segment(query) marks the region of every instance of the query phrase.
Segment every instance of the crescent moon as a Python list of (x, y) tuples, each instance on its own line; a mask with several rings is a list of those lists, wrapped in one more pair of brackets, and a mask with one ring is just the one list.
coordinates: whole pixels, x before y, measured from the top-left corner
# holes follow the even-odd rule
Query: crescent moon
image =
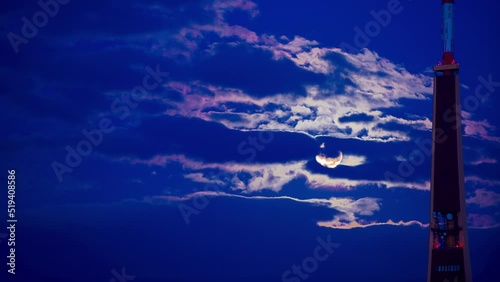
[(322, 154), (316, 155), (316, 161), (321, 165), (328, 168), (334, 168), (338, 166), (342, 162), (343, 156), (342, 152), (339, 152), (339, 156), (335, 157), (336, 158), (327, 157), (326, 155)]

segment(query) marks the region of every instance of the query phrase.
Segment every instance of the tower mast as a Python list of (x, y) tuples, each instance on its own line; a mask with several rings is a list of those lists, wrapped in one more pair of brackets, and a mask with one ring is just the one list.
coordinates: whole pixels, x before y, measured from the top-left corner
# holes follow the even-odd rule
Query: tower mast
[(443, 57), (441, 62), (433, 68), (435, 74), (434, 81), (433, 126), (432, 134), (433, 138), (431, 181), (430, 227), (428, 271), (427, 282), (472, 282), (471, 278), (464, 183), (462, 147), (462, 135), (459, 84), (459, 64), (456, 63), (453, 49), (454, 37), (454, 16), (455, 0), (441, 0), (443, 13), (442, 37), (443, 41)]

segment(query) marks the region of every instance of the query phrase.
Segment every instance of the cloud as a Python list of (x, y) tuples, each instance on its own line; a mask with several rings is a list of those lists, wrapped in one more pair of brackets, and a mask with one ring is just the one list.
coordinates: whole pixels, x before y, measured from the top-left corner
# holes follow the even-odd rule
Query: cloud
[(203, 173), (189, 173), (191, 174), (186, 174), (185, 173), (184, 178), (189, 179), (195, 182), (204, 183), (213, 183), (218, 185), (222, 185), (226, 184), (222, 181), (217, 179), (209, 179), (205, 177)]
[[(374, 120), (370, 122), (337, 122), (338, 118), (343, 117), (345, 112), (361, 108), (367, 111), (379, 107), (391, 107), (396, 105), (389, 100), (384, 99), (372, 101), (359, 94), (349, 96), (329, 94), (330, 91), (317, 86), (306, 86), (306, 97), (298, 97), (292, 94), (276, 94), (272, 97), (255, 97), (239, 89), (204, 84), (197, 82), (200, 88), (210, 89), (214, 96), (208, 101), (203, 93), (192, 92), (182, 101), (169, 101), (176, 107), (166, 113), (170, 115), (182, 115), (188, 117), (195, 117), (209, 121), (215, 121), (211, 115), (214, 109), (223, 108), (225, 104), (232, 103), (246, 104), (250, 107), (246, 112), (228, 111), (239, 116), (239, 120), (216, 120), (229, 128), (235, 129), (283, 131), (305, 133), (313, 137), (328, 136), (339, 138), (352, 138), (370, 141), (386, 142), (395, 141), (409, 141), (410, 137), (403, 131), (388, 130), (378, 126), (379, 124), (390, 123), (400, 124), (407, 128), (414, 128), (420, 130), (429, 130), (431, 122), (427, 119), (419, 120), (407, 120), (390, 116), (381, 117), (381, 112), (374, 111)], [(277, 109), (265, 110), (273, 105), (279, 105)], [(182, 82), (177, 82), (176, 87), (178, 88)], [(166, 85), (167, 89), (172, 89), (170, 85)], [(257, 106), (254, 111), (253, 106)]]
[(471, 119), (472, 115), (472, 113), (462, 110), (461, 111), (461, 118), (464, 119)]
[[(170, 38), (182, 45), (186, 46), (186, 50), (178, 50), (175, 54), (185, 54), (190, 58), (194, 58), (193, 54), (202, 53), (205, 58), (212, 56), (205, 64), (209, 66), (209, 71), (201, 71), (206, 74), (200, 76), (199, 61), (192, 60), (194, 67), (189, 73), (198, 74), (187, 82), (176, 81), (187, 86), (193, 83), (212, 90), (215, 95), (211, 101), (205, 105), (202, 93), (195, 90), (190, 93), (192, 99), (175, 103), (174, 109), (169, 110), (167, 114), (201, 118), (220, 122), (229, 128), (251, 130), (261, 129), (300, 132), (306, 133), (313, 136), (326, 135), (342, 138), (355, 138), (383, 142), (409, 140), (405, 133), (389, 131), (376, 126), (381, 123), (394, 122), (421, 129), (429, 127), (429, 120), (411, 121), (396, 117), (376, 115), (370, 117), (365, 121), (342, 125), (342, 118), (357, 112), (371, 113), (374, 109), (399, 107), (399, 99), (404, 98), (421, 100), (432, 94), (431, 77), (411, 74), (401, 67), (365, 49), (359, 54), (349, 54), (337, 48), (321, 47), (317, 41), (298, 36), (291, 38), (266, 34), (259, 34), (244, 27), (228, 24), (224, 15), (238, 9), (247, 12), (254, 18), (258, 13), (257, 5), (251, 1), (234, 1), (216, 1), (204, 10), (216, 13), (213, 21), (185, 26)], [(234, 49), (239, 50), (234, 58), (244, 58), (251, 56), (259, 61), (260, 69), (251, 73), (262, 73), (262, 69), (273, 69), (272, 74), (259, 79), (261, 86), (254, 82), (242, 81), (233, 81), (231, 85), (222, 80), (226, 75), (220, 75), (221, 70), (227, 71), (227, 78), (242, 69), (233, 65), (218, 66), (217, 79), (205, 75), (213, 72), (213, 66), (230, 60), (222, 60), (223, 55)], [(262, 106), (256, 110), (243, 113), (234, 113), (240, 117), (232, 120), (219, 120), (207, 109), (220, 107), (226, 102), (239, 102)], [(288, 119), (280, 120), (277, 111), (264, 110), (270, 104), (284, 105), (279, 111), (294, 113)], [(165, 42), (154, 42), (155, 49), (171, 52)], [(307, 77), (307, 73), (328, 75), (325, 81)], [(230, 39), (229, 48), (208, 34), (215, 34), (221, 39)], [(202, 40), (208, 41), (209, 49), (205, 50), (198, 49)], [(262, 50), (272, 55), (272, 59), (264, 56), (254, 56)], [(306, 89), (307, 97), (296, 99), (303, 94), (298, 91), (303, 85)], [(304, 70), (299, 77), (292, 76), (296, 68)], [(252, 62), (239, 61), (236, 65), (253, 66)], [(287, 77), (294, 77), (289, 81), (284, 81), (278, 74), (282, 73)], [(250, 77), (241, 73), (235, 77)], [(275, 86), (288, 84), (288, 88)], [(262, 99), (267, 95), (272, 95), (272, 98)], [(277, 65), (286, 66), (282, 71)], [(163, 34), (154, 38), (166, 38)], [(269, 59), (274, 60), (274, 64), (269, 63)], [(286, 61), (297, 67), (291, 67)], [(173, 85), (166, 85), (167, 89)]]
[(397, 188), (402, 188), (422, 190), (429, 190), (429, 182), (420, 183), (407, 181), (403, 182), (396, 182), (385, 180), (373, 180), (338, 178), (333, 178), (327, 175), (309, 171), (306, 167), (307, 161), (293, 161), (285, 163), (273, 163), (257, 164), (228, 162), (224, 163), (210, 163), (192, 160), (183, 155), (166, 155), (162, 156), (157, 156), (146, 160), (126, 158), (120, 158), (121, 161), (125, 161), (135, 164), (145, 164), (151, 166), (164, 166), (171, 162), (181, 163), (183, 168), (195, 172), (211, 169), (218, 169), (226, 173), (231, 177), (245, 174), (249, 175), (248, 179), (245, 183), (244, 188), (241, 184), (237, 189), (248, 193), (265, 190), (280, 191), (284, 185), (296, 179), (305, 179), (307, 185), (313, 189), (342, 190), (352, 190), (360, 187)]
[(363, 220), (353, 221), (344, 221), (339, 217), (335, 217), (332, 221), (322, 221), (318, 222), (318, 226), (326, 227), (336, 229), (346, 229), (365, 228), (369, 227), (386, 225), (399, 226), (406, 226), (417, 225), (423, 228), (427, 228), (430, 224), (425, 224), (419, 221), (414, 220), (408, 221), (401, 221), (395, 222), (392, 220), (388, 220), (385, 222), (368, 222)]
[[(220, 75), (220, 69), (215, 79), (205, 75), (214, 72), (208, 72), (191, 82), (210, 90), (214, 95), (210, 102), (203, 99), (203, 94), (192, 90), (189, 100), (175, 102), (175, 109), (168, 111), (170, 115), (181, 115), (220, 122), (229, 128), (251, 130), (266, 130), (300, 132), (315, 136), (321, 135), (342, 138), (356, 138), (378, 142), (407, 141), (411, 138), (403, 131), (385, 130), (380, 124), (393, 123), (420, 130), (430, 130), (431, 124), (430, 119), (411, 120), (384, 114), (378, 109), (398, 108), (400, 98), (424, 100), (432, 94), (432, 78), (427, 76), (411, 74), (403, 68), (366, 49), (359, 54), (349, 54), (337, 48), (320, 47), (318, 42), (297, 36), (290, 40), (284, 36), (278, 39), (273, 35), (259, 34), (240, 27), (232, 27), (217, 21), (214, 25), (192, 26), (192, 33), (200, 36), (209, 31), (216, 32), (221, 38), (237, 36), (241, 41), (228, 47), (221, 44), (214, 45), (210, 52), (213, 56), (206, 65), (212, 70), (215, 62), (233, 62), (234, 60), (224, 60), (220, 57), (236, 51), (243, 56), (231, 55), (232, 58), (242, 58), (253, 57), (249, 62), (239, 61), (237, 65), (251, 66), (258, 60), (261, 70), (252, 73), (260, 73), (279, 65), (287, 66), (288, 77), (292, 77), (296, 71), (285, 62), (293, 63), (298, 69), (305, 70), (300, 77), (284, 83), (278, 74), (286, 72), (278, 70), (255, 80), (264, 86), (245, 80), (238, 81), (233, 79), (230, 85), (223, 81), (226, 77), (247, 78), (246, 74), (233, 75), (235, 71), (242, 71), (239, 67), (228, 65), (219, 66), (226, 75)], [(232, 120), (216, 120), (210, 109), (223, 107), (225, 103), (233, 102), (260, 106), (254, 110), (233, 113), (239, 117)], [(261, 50), (271, 53), (274, 66), (263, 56), (257, 56)], [(307, 73), (321, 74), (326, 75), (326, 79), (307, 77)], [(279, 109), (268, 110), (268, 105), (279, 105)], [(363, 117), (355, 118), (361, 113), (368, 113)], [(286, 119), (282, 117), (283, 113), (289, 113)], [(299, 90), (305, 86), (306, 94)], [(197, 63), (193, 60), (195, 69), (196, 74)], [(176, 84), (185, 83), (177, 80)], [(279, 88), (280, 84), (288, 86)], [(186, 36), (180, 36), (184, 41)]]
[(309, 115), (312, 113), (311, 109), (305, 106), (301, 105), (296, 105), (298, 106), (293, 106), (291, 107), (291, 111), (292, 113), (304, 116), (308, 116)]
[(489, 229), (496, 228), (500, 227), (500, 223), (497, 223), (497, 222), (493, 216), (488, 215), (472, 214), (468, 214), (468, 224), (469, 228), (476, 229)]
[(314, 73), (327, 74), (331, 72), (334, 69), (329, 61), (324, 59), (325, 55), (329, 52), (328, 49), (315, 47), (320, 44), (316, 41), (310, 40), (299, 36), (295, 36), (292, 41), (285, 37), (279, 38), (286, 43), (276, 40), (274, 36), (262, 35), (261, 40), (261, 44), (255, 47), (272, 52), (274, 60), (286, 59), (291, 61), (298, 67)]
[(489, 186), (500, 186), (500, 181), (498, 180), (485, 179), (485, 178), (472, 175), (470, 176), (466, 176), (464, 180), (466, 181), (464, 182), (471, 182), (479, 184), (481, 184)]
[[(146, 25), (137, 25), (137, 16), (130, 17), (135, 21), (123, 26), (115, 26), (119, 21), (110, 21), (110, 25), (104, 34), (96, 34), (92, 42), (81, 42), (72, 37), (68, 28), (53, 34), (69, 36), (60, 40), (64, 50), (75, 49), (74, 58), (70, 65), (61, 63), (55, 70), (40, 71), (47, 78), (60, 77), (76, 79), (84, 77), (88, 80), (88, 75), (80, 75), (67, 69), (77, 69), (97, 77), (110, 77), (102, 87), (108, 90), (122, 88), (124, 81), (134, 80), (129, 76), (137, 76), (134, 66), (141, 63), (138, 58), (145, 60), (172, 59), (166, 61), (174, 69), (171, 81), (165, 84), (165, 96), (160, 98), (169, 108), (164, 110), (164, 114), (198, 118), (220, 123), (231, 129), (242, 130), (264, 130), (300, 132), (315, 136), (329, 136), (381, 142), (407, 141), (411, 138), (405, 130), (394, 131), (378, 126), (382, 124), (394, 123), (403, 125), (405, 129), (428, 130), (431, 122), (427, 119), (413, 120), (384, 114), (385, 109), (401, 108), (401, 99), (428, 100), (432, 94), (432, 77), (408, 72), (405, 68), (367, 49), (358, 54), (349, 54), (337, 48), (323, 46), (317, 41), (300, 36), (288, 37), (277, 34), (261, 34), (246, 27), (230, 24), (227, 19), (229, 14), (235, 11), (243, 11), (254, 21), (260, 11), (254, 1), (232, 0), (207, 2), (201, 1), (176, 1), (160, 4), (148, 1), (133, 6), (153, 14), (153, 22)], [(213, 113), (213, 108), (222, 108), (228, 103), (239, 103), (259, 107), (243, 112), (229, 110), (225, 118)], [(96, 63), (104, 59), (113, 58), (113, 70), (105, 69), (106, 74), (88, 71)], [(92, 1), (77, 18), (93, 16), (103, 18), (102, 13), (92, 14), (93, 8), (100, 3)], [(165, 97), (170, 90), (181, 93), (179, 101), (172, 101)], [(271, 73), (253, 81), (249, 79), (269, 68)], [(250, 67), (256, 64), (260, 65), (247, 73), (238, 66), (244, 63)], [(78, 27), (78, 32), (92, 33), (95, 26)], [(119, 14), (124, 18), (131, 14), (134, 10), (122, 9)], [(112, 3), (99, 7), (98, 11), (112, 10)], [(205, 99), (207, 89), (214, 95), (210, 100)], [(189, 60), (187, 64), (178, 57), (184, 55)], [(243, 80), (226, 79), (232, 75)], [(279, 105), (279, 109), (270, 109), (270, 105)], [(190, 20), (180, 20), (177, 13)], [(75, 10), (67, 12), (75, 17)], [(175, 18), (175, 24), (171, 25), (171, 18)], [(238, 75), (234, 75), (236, 71), (244, 71)], [(144, 50), (149, 55), (144, 59)], [(62, 62), (50, 57), (56, 63)], [(289, 116), (282, 119), (282, 113)], [(123, 57), (130, 58), (125, 63)], [(237, 60), (226, 59), (230, 56)], [(259, 59), (252, 64), (254, 58)]]
[(394, 158), (399, 162), (404, 162), (408, 161), (407, 158), (406, 158), (403, 156), (399, 155)]
[(464, 119), (462, 122), (463, 125), (465, 125), (464, 132), (464, 136), (469, 136), (477, 138), (494, 142), (500, 142), (500, 137), (492, 136), (490, 135), (489, 131), (495, 130), (495, 127), (492, 125), (486, 120), (480, 121), (476, 121)]
[(497, 163), (497, 160), (492, 158), (486, 157), (482, 157), (474, 161), (470, 162), (470, 164), (474, 165), (487, 164), (492, 164)]
[[(159, 91), (140, 104), (137, 120), (122, 125), (95, 151), (133, 164), (164, 167), (170, 163), (181, 164), (185, 180), (222, 185), (222, 181), (208, 177), (210, 170), (221, 170), (229, 175), (231, 189), (247, 194), (264, 190), (281, 191), (286, 184), (298, 179), (303, 180), (311, 189), (351, 190), (363, 187), (429, 190), (429, 182), (397, 182), (364, 178), (367, 174), (358, 173), (355, 178), (334, 176), (312, 171), (308, 166), (318, 147), (310, 137), (325, 136), (347, 144), (349, 139), (396, 144), (412, 140), (408, 130), (429, 131), (432, 122), (426, 116), (412, 117), (387, 113), (391, 109), (407, 109), (402, 100), (429, 102), (432, 94), (432, 76), (409, 72), (406, 68), (367, 49), (358, 54), (350, 54), (306, 37), (267, 34), (228, 22), (230, 13), (238, 11), (247, 13), (250, 21), (259, 16), (256, 2), (245, 0), (203, 1), (167, 1), (161, 4), (147, 0), (137, 4), (117, 2), (87, 1), (87, 5), (69, 6), (56, 20), (71, 19), (62, 24), (51, 24), (23, 52), (23, 60), (8, 58), (8, 69), (2, 68), (2, 73), (11, 73), (0, 86), (8, 91), (0, 103), (12, 109), (29, 108), (27, 117), (47, 118), (53, 128), (53, 120), (63, 120), (60, 135), (71, 136), (74, 131), (84, 129), (77, 122), (92, 120), (92, 115), (102, 116), (109, 112), (110, 97), (132, 87), (131, 82), (139, 83), (144, 76), (143, 65), (161, 63), (173, 69), (172, 75)], [(378, 225), (399, 225), (420, 224), (415, 221), (370, 222), (358, 219), (358, 215), (371, 215), (380, 208), (377, 200), (366, 198), (357, 200), (337, 198), (323, 199), (292, 199), (296, 201), (319, 205), (342, 211), (345, 216), (319, 223), (332, 228), (354, 228)], [(274, 132), (275, 140), (256, 156), (254, 163), (241, 163), (245, 156), (238, 154), (237, 146), (259, 132)], [(466, 136), (497, 142), (499, 138), (490, 135), (496, 129), (487, 121), (470, 121), (471, 113), (463, 112)], [(468, 202), (483, 207), (498, 205), (498, 193), (479, 188)], [(368, 158), (355, 153), (343, 155), (340, 165), (353, 167), (365, 164)], [(500, 182), (473, 176), (465, 180), (493, 186)], [(62, 139), (45, 136), (48, 146), (58, 146)], [(496, 163), (493, 159), (483, 158), (471, 164)], [(323, 166), (335, 159), (322, 155)], [(162, 117), (152, 121), (146, 117), (153, 114)], [(483, 217), (477, 216), (476, 221), (487, 222)], [(30, 127), (12, 126), (26, 130), (31, 131)], [(206, 138), (206, 136), (223, 136), (219, 138)], [(193, 140), (203, 140), (191, 146)], [(32, 72), (24, 77), (17, 74)]]
[(328, 199), (320, 199), (316, 198), (308, 199), (303, 199), (287, 196), (278, 196), (274, 197), (262, 196), (247, 196), (214, 191), (203, 191), (189, 194), (185, 196), (158, 196), (145, 198), (145, 202), (159, 202), (156, 200), (179, 201), (186, 201), (198, 197), (230, 197), (247, 199), (252, 200), (289, 200), (297, 202), (310, 204), (318, 206), (322, 206), (339, 211), (342, 214), (335, 216), (335, 220), (329, 221), (321, 221), (317, 222), (318, 226), (337, 229), (342, 229), (365, 228), (373, 226), (384, 225), (406, 226), (415, 225), (419, 225), (424, 228), (429, 226), (414, 220), (406, 222), (402, 221), (396, 222), (389, 220), (386, 222), (370, 222), (358, 219), (358, 216), (371, 216), (380, 209), (379, 199), (367, 197), (354, 200), (350, 198), (338, 198), (332, 197)]
[(366, 156), (362, 156), (346, 154), (343, 157), (341, 165), (353, 167), (365, 164), (366, 162)]
[(211, 191), (200, 191), (180, 197), (174, 196), (156, 196), (153, 198), (164, 199), (174, 201), (184, 201), (199, 197), (207, 196), (216, 197), (230, 197), (254, 200), (289, 200), (301, 203), (306, 203), (318, 206), (322, 206), (333, 209), (346, 213), (364, 215), (369, 216), (373, 215), (375, 211), (379, 211), (380, 209), (379, 203), (380, 199), (366, 197), (356, 200), (349, 198), (340, 198), (332, 197), (328, 199), (310, 198), (312, 199), (303, 199), (287, 196), (276, 196), (272, 197), (268, 196), (248, 196), (236, 194), (231, 194), (223, 192)]
[[(317, 142), (312, 138), (304, 134), (285, 132), (249, 131), (229, 129), (217, 122), (209, 122), (195, 118), (162, 115), (157, 117), (144, 118), (136, 125), (118, 129), (107, 137), (106, 142), (99, 146), (100, 153), (115, 159), (123, 157), (153, 163), (164, 163), (161, 157), (177, 154), (209, 163), (214, 162), (220, 163), (227, 162), (246, 162), (251, 161), (255, 163), (278, 163), (311, 158), (317, 151)], [(206, 138), (212, 135), (216, 138)], [(296, 150), (298, 146), (302, 150)]]
[(474, 204), (479, 205), (480, 208), (496, 206), (500, 203), (500, 194), (497, 193), (493, 191), (491, 191), (484, 189), (478, 189), (474, 191), (474, 196), (465, 200), (469, 204)]
[(212, 5), (206, 6), (206, 9), (211, 10), (216, 10), (219, 20), (224, 20), (224, 14), (233, 11), (237, 9), (239, 10), (246, 11), (253, 17), (257, 16), (260, 13), (255, 2), (247, 0), (226, 0), (222, 1), (215, 1)]

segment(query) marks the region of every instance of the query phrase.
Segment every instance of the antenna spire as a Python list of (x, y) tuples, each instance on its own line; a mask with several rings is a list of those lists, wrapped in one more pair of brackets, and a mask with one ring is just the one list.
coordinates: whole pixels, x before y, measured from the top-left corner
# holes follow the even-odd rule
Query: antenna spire
[(442, 0), (443, 8), (443, 24), (442, 28), (443, 50), (443, 64), (446, 65), (455, 64), (456, 62), (454, 58), (453, 48), (454, 40), (454, 10), (455, 0)]

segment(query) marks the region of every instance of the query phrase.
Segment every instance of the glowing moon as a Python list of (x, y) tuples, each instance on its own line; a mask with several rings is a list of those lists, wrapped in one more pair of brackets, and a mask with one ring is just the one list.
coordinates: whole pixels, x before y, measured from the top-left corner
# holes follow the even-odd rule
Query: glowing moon
[(342, 161), (343, 156), (342, 152), (339, 152), (339, 156), (334, 158), (327, 157), (326, 155), (322, 154), (317, 155), (316, 157), (316, 161), (321, 165), (328, 168), (334, 168), (338, 166)]

